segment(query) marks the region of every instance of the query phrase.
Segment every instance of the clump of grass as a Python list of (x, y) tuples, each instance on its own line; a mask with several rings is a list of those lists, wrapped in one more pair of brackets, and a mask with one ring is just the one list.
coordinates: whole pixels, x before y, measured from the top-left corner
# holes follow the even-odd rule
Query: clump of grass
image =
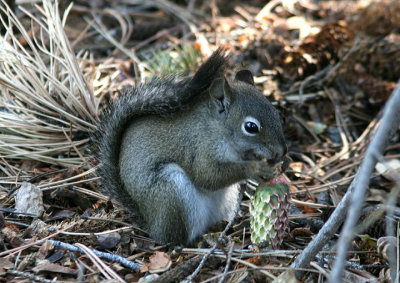
[(150, 71), (153, 76), (159, 76), (173, 74), (180, 74), (186, 72), (190, 72), (198, 69), (198, 59), (199, 55), (197, 51), (193, 45), (189, 45), (178, 46), (172, 49), (165, 50), (161, 50), (153, 51), (150, 58), (148, 58), (148, 63)]
[(7, 17), (0, 19), (0, 24), (4, 26), (5, 31), (0, 37), (0, 154), (3, 159), (31, 159), (67, 167), (82, 165), (85, 160), (83, 156), (89, 142), (89, 133), (95, 130), (95, 124), (98, 106), (93, 89), (88, 83), (88, 77), (94, 75), (89, 73), (85, 74), (81, 71), (86, 63), (84, 53), (75, 55), (63, 28), (69, 9), (63, 14), (62, 19), (57, 6), (57, 1), (43, 0), (42, 6), (36, 6), (42, 16), (34, 16), (22, 8), (21, 9), (31, 20), (30, 30), (37, 32), (29, 33), (3, 0), (0, 0), (0, 8)]
[[(5, 161), (30, 159), (65, 167), (74, 167), (87, 165), (88, 147), (90, 143), (90, 134), (95, 131), (100, 102), (106, 93), (110, 91), (112, 83), (108, 86), (95, 80), (101, 79), (100, 71), (87, 59), (88, 53), (83, 51), (75, 53), (64, 31), (64, 27), (71, 5), (61, 16), (58, 6), (58, 1), (44, 0), (35, 8), (39, 13), (32, 14), (20, 6), (25, 18), (30, 18), (31, 24), (26, 28), (9, 8), (4, 0), (0, 0), (1, 15), (0, 24), (3, 28), (0, 39), (0, 164)], [(146, 69), (150, 71), (150, 76), (156, 76), (192, 72), (198, 68), (199, 55), (192, 44), (167, 50), (153, 52)], [(99, 32), (106, 37), (106, 32)]]

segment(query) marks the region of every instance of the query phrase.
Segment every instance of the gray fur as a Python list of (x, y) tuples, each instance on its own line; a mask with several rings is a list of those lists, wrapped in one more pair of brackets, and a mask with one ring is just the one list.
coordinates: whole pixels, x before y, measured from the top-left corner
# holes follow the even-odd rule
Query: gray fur
[[(220, 49), (204, 63), (193, 77), (179, 80), (173, 78), (165, 79), (157, 79), (134, 88), (127, 89), (119, 99), (113, 102), (103, 116), (96, 142), (99, 150), (98, 158), (102, 165), (99, 175), (103, 177), (102, 190), (129, 209), (134, 211), (142, 217), (151, 237), (161, 242), (190, 243), (214, 224), (229, 217), (232, 213), (236, 203), (238, 192), (238, 183), (249, 178), (259, 180), (272, 178), (274, 165), (282, 160), (287, 151), (277, 111), (255, 87), (246, 71), (229, 82), (222, 77), (226, 62), (226, 57)], [(245, 117), (253, 117), (261, 123), (261, 131), (255, 136), (244, 135), (242, 128)]]

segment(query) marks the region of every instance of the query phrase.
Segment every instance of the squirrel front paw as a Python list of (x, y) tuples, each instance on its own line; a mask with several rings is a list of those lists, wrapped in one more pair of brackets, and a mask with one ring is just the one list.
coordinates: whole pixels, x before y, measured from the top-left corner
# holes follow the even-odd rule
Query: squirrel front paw
[(260, 161), (250, 161), (247, 168), (248, 172), (248, 176), (258, 182), (260, 182), (272, 179), (274, 177), (279, 174), (278, 170), (277, 170), (276, 166), (271, 166), (268, 162)]

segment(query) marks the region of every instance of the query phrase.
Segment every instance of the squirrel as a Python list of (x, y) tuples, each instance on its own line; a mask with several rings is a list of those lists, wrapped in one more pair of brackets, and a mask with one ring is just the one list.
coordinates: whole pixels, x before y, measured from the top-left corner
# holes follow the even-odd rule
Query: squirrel
[(224, 75), (228, 59), (225, 49), (217, 49), (199, 68), (193, 76), (182, 78), (176, 77), (156, 78), (146, 83), (128, 87), (123, 90), (118, 99), (112, 100), (101, 116), (95, 143), (98, 149), (97, 158), (101, 164), (98, 175), (102, 177), (102, 192), (119, 202), (127, 209), (138, 214), (151, 238), (162, 243), (191, 244), (210, 227), (223, 220), (228, 220), (233, 213), (237, 202), (240, 182), (250, 179), (261, 181), (273, 178), (276, 173), (276, 167), (284, 161), (287, 150), (278, 111), (255, 86), (252, 73), (248, 70), (237, 71), (234, 80), (227, 80)]

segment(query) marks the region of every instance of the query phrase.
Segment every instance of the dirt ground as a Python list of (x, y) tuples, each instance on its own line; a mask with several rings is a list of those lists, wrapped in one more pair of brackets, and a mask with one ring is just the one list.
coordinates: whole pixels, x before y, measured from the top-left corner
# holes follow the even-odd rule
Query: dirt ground
[[(400, 2), (396, 0), (365, 0), (343, 1), (283, 0), (145, 1), (125, 0), (58, 1), (16, 1), (1, 1), (0, 50), (0, 282), (177, 282), (189, 277), (195, 282), (324, 282), (329, 277), (336, 255), (336, 246), (340, 231), (323, 247), (297, 280), (290, 265), (323, 227), (349, 187), (364, 158), (367, 147), (380, 123), (385, 103), (394, 91), (400, 76)], [(200, 266), (200, 261), (212, 248), (219, 234), (228, 223), (219, 223), (195, 246), (185, 247), (155, 243), (135, 222), (135, 216), (98, 191), (101, 182), (94, 172), (98, 165), (92, 154), (94, 149), (90, 140), (101, 112), (126, 84), (136, 84), (152, 77), (174, 74), (191, 75), (218, 46), (230, 52), (227, 78), (244, 67), (253, 73), (256, 86), (280, 112), (289, 155), (293, 162), (282, 176), (289, 186), (291, 201), (288, 226), (279, 249), (251, 245), (249, 204), (256, 188), (250, 185), (244, 192), (240, 209), (222, 242), (217, 241), (212, 253)], [(389, 250), (394, 246), (398, 265), (399, 260), (400, 178), (400, 130), (396, 127), (370, 178), (367, 194), (355, 232), (346, 259), (344, 277), (350, 282), (390, 282)]]

